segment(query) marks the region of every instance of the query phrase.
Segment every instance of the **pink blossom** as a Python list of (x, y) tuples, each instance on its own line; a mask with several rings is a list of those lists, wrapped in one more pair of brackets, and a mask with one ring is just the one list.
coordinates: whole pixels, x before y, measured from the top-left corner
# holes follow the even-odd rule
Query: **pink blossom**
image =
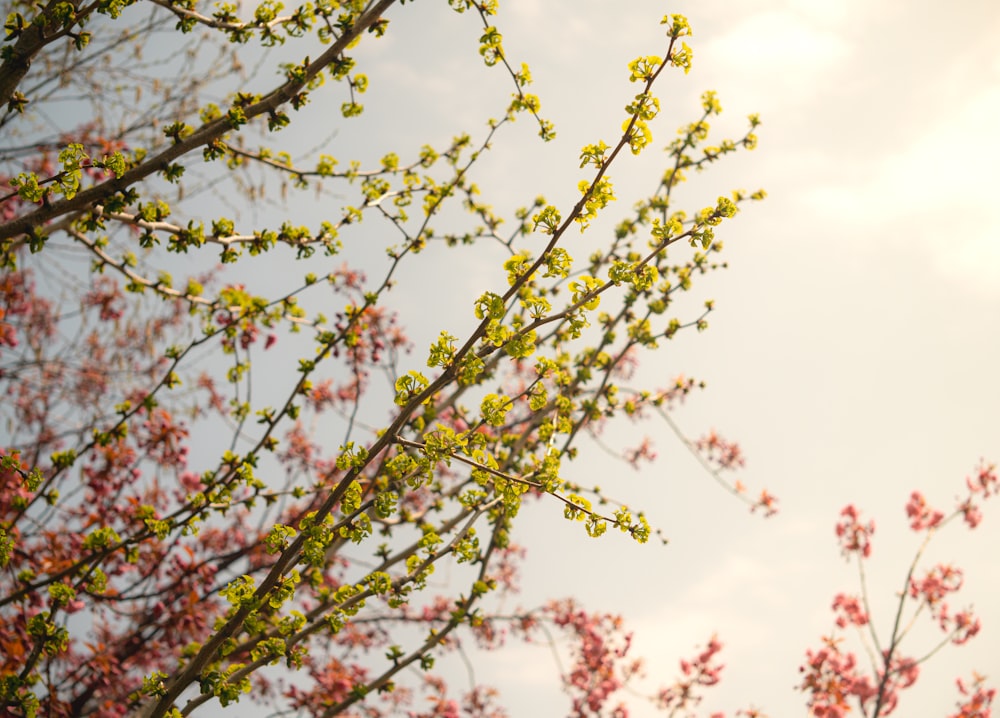
[(996, 690), (985, 688), (985, 677), (974, 673), (972, 686), (967, 686), (961, 678), (955, 680), (960, 694), (966, 698), (958, 704), (959, 711), (948, 718), (990, 718), (991, 714), (990, 707), (996, 695)]
[(927, 504), (922, 494), (917, 491), (913, 491), (910, 500), (906, 505), (906, 514), (911, 520), (910, 526), (914, 531), (918, 531), (935, 527), (940, 524), (944, 517), (943, 513), (939, 511), (931, 509)]
[(841, 593), (835, 597), (832, 607), (835, 613), (841, 611), (836, 620), (837, 627), (843, 628), (849, 625), (862, 626), (868, 624), (868, 617), (861, 605), (861, 603), (857, 597), (847, 596)]
[(921, 580), (910, 579), (909, 595), (914, 598), (922, 597), (930, 607), (934, 607), (946, 594), (956, 592), (961, 588), (963, 581), (961, 570), (952, 566), (941, 564), (929, 570)]
[(852, 505), (848, 505), (841, 512), (841, 516), (845, 518), (837, 524), (835, 529), (836, 535), (840, 540), (842, 552), (846, 557), (852, 552), (859, 552), (863, 558), (868, 558), (871, 553), (870, 537), (875, 531), (874, 521), (863, 524), (860, 519), (860, 512)]

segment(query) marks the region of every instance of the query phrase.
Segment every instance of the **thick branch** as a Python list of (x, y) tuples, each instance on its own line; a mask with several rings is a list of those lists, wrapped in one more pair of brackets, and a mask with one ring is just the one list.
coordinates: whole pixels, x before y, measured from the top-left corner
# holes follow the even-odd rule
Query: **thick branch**
[(53, 10), (61, 0), (50, 0), (37, 19), (21, 31), (15, 43), (0, 68), (0, 105), (6, 105), (30, 68), (32, 60), (46, 45), (65, 34), (65, 30), (57, 30), (51, 23)]
[[(155, 156), (124, 173), (121, 177), (111, 179), (82, 191), (70, 199), (64, 199), (53, 202), (0, 226), (0, 241), (26, 234), (50, 220), (68, 213), (82, 210), (96, 203), (104, 203), (107, 199), (156, 173), (164, 170), (177, 159), (201, 147), (207, 146), (233, 130), (228, 118), (224, 117), (207, 123), (186, 138), (166, 148)], [(360, 17), (335, 43), (316, 60), (308, 65), (300, 79), (287, 81), (260, 100), (243, 108), (248, 120), (272, 112), (292, 99), (313, 79), (342, 54), (359, 35), (373, 25), (396, 0), (380, 0), (377, 4)]]

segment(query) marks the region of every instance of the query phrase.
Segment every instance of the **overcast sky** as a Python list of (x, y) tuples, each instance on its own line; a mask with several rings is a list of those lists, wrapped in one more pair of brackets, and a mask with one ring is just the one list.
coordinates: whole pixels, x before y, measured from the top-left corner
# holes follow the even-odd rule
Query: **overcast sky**
[[(692, 436), (713, 428), (741, 443), (749, 461), (741, 479), (754, 490), (765, 487), (780, 499), (780, 515), (763, 521), (713, 483), (664, 425), (648, 425), (660, 460), (638, 473), (596, 451), (567, 468), (572, 480), (603, 485), (609, 493), (645, 511), (671, 544), (638, 546), (617, 536), (591, 541), (549, 501), (524, 513), (516, 537), (530, 549), (521, 604), (534, 607), (549, 597), (574, 596), (591, 609), (622, 613), (636, 632), (634, 652), (647, 657), (648, 689), (672, 682), (679, 661), (716, 632), (725, 644), (723, 682), (708, 693), (703, 713), (756, 705), (774, 718), (804, 714), (797, 667), (833, 624), (829, 607), (835, 592), (857, 592), (857, 573), (839, 557), (832, 529), (842, 506), (853, 502), (878, 523), (868, 577), (881, 638), (887, 638), (898, 591), (921, 538), (907, 530), (903, 506), (914, 488), (948, 510), (980, 457), (1000, 461), (1000, 170), (1000, 5), (992, 0), (934, 3), (923, 0), (777, 0), (707, 1), (503, 0), (497, 23), (511, 61), (531, 65), (544, 116), (555, 122), (559, 139), (544, 146), (526, 119), (502, 131), (473, 175), (487, 201), (507, 215), (539, 194), (567, 209), (576, 198), (581, 145), (615, 138), (635, 88), (627, 82), (627, 62), (639, 55), (665, 53), (663, 14), (687, 13), (693, 27), (694, 70), (670, 72), (657, 89), (663, 109), (653, 128), (655, 148), (667, 145), (678, 126), (697, 117), (700, 92), (716, 89), (724, 108), (717, 136), (742, 136), (747, 113), (761, 113), (760, 148), (712, 167), (678, 195), (693, 210), (736, 188), (768, 190), (768, 201), (748, 207), (719, 233), (731, 268), (699, 284), (698, 298), (718, 301), (707, 333), (680, 337), (646, 362), (644, 377), (661, 384), (682, 373), (708, 383), (675, 417)], [(310, 147), (326, 136), (336, 157), (374, 159), (393, 148), (404, 160), (426, 141), (439, 146), (463, 130), (481, 140), (487, 118), (502, 115), (510, 92), (509, 76), (483, 67), (477, 55), (478, 17), (453, 14), (442, 0), (394, 7), (389, 35), (358, 48), (359, 69), (371, 77), (362, 132), (340, 127), (337, 97), (305, 109), (297, 136)], [(937, 654), (899, 709), (905, 715), (945, 716), (955, 703), (954, 678), (979, 670), (1000, 688), (1000, 506), (987, 505), (985, 522), (975, 533), (953, 525), (930, 546), (927, 560), (955, 562), (966, 570), (966, 585), (954, 606), (974, 605), (985, 627), (973, 643)], [(472, 299), (500, 280), (501, 252), (480, 246), (459, 252), (429, 250), (404, 269), (392, 299), (419, 346), (404, 370), (421, 368), (424, 346), (444, 328), (456, 334), (470, 327)], [(479, 665), (476, 679), (502, 687), (513, 716), (559, 715), (566, 708), (550, 653), (514, 644)], [(638, 158), (626, 157), (611, 171), (619, 201), (594, 229), (594, 240), (655, 186), (664, 168), (663, 154), (651, 149)], [(903, 654), (922, 655), (938, 636), (932, 631), (912, 635)], [(635, 428), (621, 427), (607, 436), (610, 444), (636, 445)], [(371, 251), (348, 247), (348, 255), (378, 257), (381, 244)], [(331, 215), (318, 205), (303, 224)], [(654, 714), (637, 700), (638, 716)]]
[[(858, 591), (856, 571), (839, 556), (833, 530), (840, 508), (852, 502), (878, 523), (868, 577), (880, 638), (888, 636), (898, 591), (921, 538), (908, 530), (903, 507), (913, 489), (948, 511), (980, 457), (1000, 462), (1000, 6), (996, 0), (618, 0), (502, 0), (497, 23), (512, 64), (529, 63), (545, 117), (556, 123), (557, 140), (543, 145), (526, 117), (503, 129), (472, 175), (487, 202), (506, 217), (541, 194), (566, 212), (577, 197), (582, 145), (616, 138), (636, 86), (628, 84), (627, 63), (637, 56), (665, 53), (664, 13), (685, 13), (693, 26), (694, 67), (690, 74), (670, 70), (654, 90), (662, 102), (651, 148), (637, 158), (625, 156), (610, 170), (619, 200), (580, 242), (603, 242), (609, 228), (657, 185), (675, 129), (699, 116), (701, 92), (716, 89), (724, 109), (714, 137), (741, 137), (749, 113), (761, 114), (760, 147), (712, 166), (677, 194), (686, 209), (702, 208), (736, 188), (768, 190), (768, 200), (746, 208), (720, 231), (729, 268), (696, 284), (696, 298), (717, 300), (707, 333), (684, 333), (646, 361), (642, 377), (661, 386), (682, 373), (708, 383), (674, 417), (692, 437), (713, 429), (741, 443), (748, 460), (741, 478), (754, 492), (764, 487), (778, 497), (780, 514), (766, 521), (719, 488), (663, 424), (613, 427), (604, 438), (613, 446), (636, 446), (639, 432), (650, 434), (660, 458), (638, 473), (594, 448), (566, 467), (566, 479), (603, 486), (609, 494), (645, 511), (671, 543), (640, 546), (615, 534), (594, 542), (550, 500), (524, 510), (514, 538), (529, 548), (518, 605), (535, 608), (549, 598), (573, 596), (589, 609), (622, 614), (635, 633), (633, 653), (647, 659), (646, 691), (673, 682), (678, 662), (717, 633), (724, 644), (722, 683), (708, 692), (702, 715), (754, 705), (774, 718), (804, 714), (798, 666), (832, 626), (830, 604), (835, 593)], [(484, 68), (478, 54), (479, 18), (452, 12), (443, 0), (422, 0), (392, 7), (390, 32), (382, 40), (366, 39), (357, 49), (358, 70), (371, 78), (364, 116), (346, 122), (339, 115), (339, 85), (316, 93), (279, 140), (306, 149), (372, 162), (393, 149), (406, 162), (425, 142), (440, 147), (464, 130), (481, 142), (488, 118), (502, 116), (511, 92), (510, 78), (499, 68)], [(966, 647), (947, 647), (928, 663), (917, 686), (903, 695), (899, 715), (943, 717), (955, 706), (954, 679), (978, 670), (1000, 689), (1000, 500), (994, 499), (979, 530), (952, 525), (931, 544), (923, 565), (951, 561), (965, 569), (966, 584), (953, 606), (973, 604), (984, 631)], [(400, 370), (424, 370), (425, 347), (442, 329), (458, 335), (472, 327), (472, 302), (483, 291), (503, 286), (501, 249), (483, 244), (455, 251), (432, 247), (403, 266), (390, 299), (418, 347)], [(500, 687), (512, 717), (561, 716), (568, 707), (551, 654), (544, 649), (514, 644), (477, 662), (476, 679)], [(370, 220), (344, 234), (346, 258), (366, 264), (371, 278), (385, 270), (386, 227)], [(283, 276), (268, 259), (246, 261), (255, 293), (267, 293), (267, 282), (297, 281), (307, 268)], [(293, 199), (295, 222), (312, 226), (340, 212), (311, 194)], [(903, 655), (922, 656), (940, 634), (916, 631), (901, 648)], [(286, 213), (262, 202), (248, 220), (274, 227)], [(466, 668), (456, 661), (441, 664), (461, 690)], [(365, 406), (369, 423), (384, 421), (392, 405)], [(636, 697), (634, 716), (656, 714)], [(253, 82), (273, 86), (275, 75), (262, 73)], [(192, 452), (216, 450), (206, 441)]]
[[(740, 134), (751, 111), (762, 115), (759, 150), (712, 168), (681, 196), (695, 209), (738, 187), (768, 190), (768, 201), (748, 208), (722, 232), (730, 267), (699, 290), (719, 302), (707, 333), (685, 337), (657, 355), (646, 376), (694, 375), (709, 383), (676, 417), (694, 435), (712, 427), (741, 442), (749, 459), (743, 478), (752, 488), (766, 487), (780, 497), (780, 516), (762, 521), (714, 485), (663, 426), (649, 426), (661, 459), (640, 474), (600, 456), (571, 467), (639, 507), (671, 538), (670, 546), (636, 546), (622, 540), (591, 541), (546, 504), (527, 513), (518, 537), (531, 546), (522, 604), (535, 605), (548, 596), (575, 595), (590, 608), (623, 613), (636, 632), (635, 652), (648, 658), (649, 687), (672, 681), (679, 660), (717, 631), (725, 646), (723, 683), (709, 693), (704, 712), (756, 705), (774, 716), (802, 715), (803, 698), (793, 690), (804, 654), (831, 628), (830, 602), (837, 591), (856, 592), (856, 574), (839, 556), (832, 530), (840, 507), (854, 502), (878, 522), (869, 576), (881, 637), (886, 638), (897, 592), (920, 539), (907, 530), (902, 506), (915, 488), (933, 503), (949, 509), (979, 457), (1000, 459), (1000, 221), (998, 217), (1000, 92), (1000, 6), (993, 2), (829, 1), (652, 2), (504, 0), (497, 23), (511, 59), (531, 65), (545, 116), (555, 121), (560, 138), (542, 147), (528, 121), (502, 133), (475, 179), (498, 209), (510, 209), (539, 194), (564, 202), (574, 197), (580, 146), (617, 133), (631, 92), (625, 67), (638, 54), (663, 54), (663, 13), (685, 12), (694, 28), (695, 69), (687, 76), (675, 71), (658, 90), (664, 110), (653, 129), (656, 146), (669, 142), (677, 126), (694, 118), (700, 92), (715, 88), (726, 110), (719, 123), (726, 135)], [(486, 118), (501, 113), (509, 80), (475, 62), (475, 19), (419, 2), (393, 10), (394, 32), (362, 55), (373, 86), (366, 101), (374, 123), (382, 110), (397, 118), (374, 130), (393, 133), (396, 146), (444, 139), (462, 129), (480, 133)], [(966, 568), (966, 586), (955, 605), (974, 603), (985, 629), (971, 644), (939, 653), (900, 708), (905, 715), (944, 715), (954, 706), (954, 679), (976, 668), (1000, 686), (1000, 579), (998, 506), (987, 506), (987, 522), (974, 533), (954, 525), (934, 542), (927, 556)], [(557, 715), (564, 708), (550, 654), (541, 649), (511, 648), (480, 667), (476, 678), (503, 686), (513, 715)], [(428, 337), (466, 322), (468, 304), (495, 275), (495, 256), (481, 263), (465, 253), (460, 270), (401, 302)], [(663, 168), (661, 155), (651, 152), (611, 170), (620, 199), (615, 218), (652, 187)], [(921, 655), (937, 635), (913, 635), (903, 654)], [(444, 298), (458, 308), (455, 317), (425, 309)]]

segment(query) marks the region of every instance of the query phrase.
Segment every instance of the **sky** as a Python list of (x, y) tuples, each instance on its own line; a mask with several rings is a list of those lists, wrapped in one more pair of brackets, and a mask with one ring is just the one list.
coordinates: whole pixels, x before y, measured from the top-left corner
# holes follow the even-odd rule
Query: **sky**
[[(503, 0), (497, 22), (511, 60), (530, 64), (544, 115), (555, 122), (559, 138), (543, 146), (526, 120), (501, 134), (475, 177), (496, 207), (512, 209), (538, 193), (563, 204), (574, 198), (580, 146), (615, 136), (634, 87), (627, 85), (627, 62), (639, 54), (663, 54), (663, 13), (686, 13), (693, 27), (694, 68), (688, 76), (676, 71), (657, 89), (664, 109), (653, 128), (655, 146), (666, 146), (678, 126), (694, 118), (702, 90), (716, 89), (724, 108), (718, 129), (728, 137), (743, 132), (747, 113), (761, 113), (760, 148), (710, 168), (680, 195), (697, 208), (734, 188), (767, 189), (767, 201), (748, 207), (720, 233), (730, 267), (701, 286), (702, 297), (717, 300), (708, 331), (676, 342), (647, 361), (645, 377), (695, 375), (709, 386), (674, 415), (683, 429), (696, 436), (711, 427), (740, 442), (748, 459), (741, 480), (779, 496), (780, 515), (766, 521), (721, 491), (663, 425), (647, 427), (660, 459), (638, 473), (595, 452), (572, 470), (644, 510), (671, 540), (667, 547), (588, 539), (552, 505), (541, 504), (524, 515), (516, 538), (530, 547), (519, 603), (532, 607), (553, 596), (573, 595), (589, 608), (623, 614), (635, 634), (634, 652), (647, 658), (647, 688), (673, 681), (679, 661), (716, 632), (725, 645), (723, 681), (707, 694), (702, 713), (756, 706), (773, 716), (804, 714), (803, 696), (794, 690), (804, 656), (832, 626), (831, 601), (837, 592), (857, 593), (857, 573), (839, 554), (832, 529), (842, 506), (853, 503), (878, 524), (868, 576), (877, 628), (886, 639), (898, 591), (922, 538), (907, 529), (903, 507), (913, 489), (944, 510), (951, 507), (979, 458), (1000, 461), (1000, 220), (995, 212), (1000, 160), (994, 129), (1000, 125), (1000, 7), (991, 2), (899, 2), (745, 0), (739, 3)], [(484, 120), (501, 113), (510, 80), (476, 62), (476, 18), (419, 3), (393, 9), (393, 33), (358, 56), (372, 83), (365, 103), (372, 118), (376, 140), (440, 142), (463, 128), (481, 137)], [(973, 604), (985, 627), (970, 645), (944, 648), (926, 665), (920, 682), (904, 696), (903, 714), (943, 715), (955, 706), (954, 679), (978, 670), (1000, 686), (1000, 564), (992, 551), (1000, 539), (998, 507), (986, 505), (986, 522), (973, 533), (956, 524), (941, 532), (924, 553), (925, 562), (953, 562), (964, 568), (966, 583), (955, 605)], [(409, 325), (433, 338), (441, 328), (462, 329), (472, 300), (496, 274), (498, 255), (463, 256), (407, 295), (405, 276), (396, 299)], [(544, 648), (512, 646), (477, 663), (476, 678), (502, 687), (512, 715), (557, 715), (565, 709), (551, 655)], [(651, 151), (613, 168), (620, 217), (660, 177), (663, 156)], [(904, 654), (921, 655), (937, 634), (918, 630), (903, 645)], [(632, 427), (608, 438), (629, 444)], [(635, 716), (655, 714), (637, 698)], [(454, 262), (444, 253), (422, 261)]]
[[(488, 201), (507, 216), (539, 194), (567, 210), (578, 196), (580, 147), (616, 137), (636, 86), (627, 83), (629, 60), (665, 52), (664, 13), (686, 13), (694, 30), (692, 72), (669, 71), (655, 90), (662, 101), (652, 147), (637, 158), (626, 156), (610, 170), (619, 200), (579, 243), (598, 242), (637, 200), (654, 189), (664, 169), (663, 147), (700, 112), (699, 95), (715, 89), (724, 109), (714, 136), (743, 136), (748, 113), (761, 114), (760, 147), (712, 166), (681, 189), (683, 205), (697, 210), (736, 188), (769, 192), (719, 231), (729, 268), (698, 283), (695, 298), (717, 300), (708, 332), (683, 335), (646, 360), (641, 376), (656, 385), (687, 374), (708, 384), (673, 415), (692, 437), (713, 429), (741, 444), (748, 462), (740, 477), (754, 492), (764, 487), (779, 498), (779, 515), (765, 520), (718, 487), (665, 425), (615, 426), (604, 437), (610, 445), (635, 446), (638, 433), (649, 433), (659, 457), (638, 472), (592, 448), (566, 468), (571, 480), (596, 484), (645, 513), (670, 543), (640, 545), (612, 534), (596, 542), (565, 520), (554, 501), (526, 508), (514, 538), (529, 548), (520, 594), (508, 607), (534, 607), (553, 597), (573, 596), (589, 609), (622, 614), (634, 634), (633, 653), (647, 660), (640, 692), (673, 682), (679, 662), (716, 633), (724, 644), (722, 682), (707, 693), (702, 713), (757, 706), (773, 718), (805, 714), (797, 667), (832, 627), (831, 601), (837, 592), (857, 593), (857, 571), (840, 557), (833, 530), (840, 508), (853, 503), (878, 524), (867, 576), (880, 638), (887, 636), (897, 593), (922, 538), (907, 529), (903, 506), (915, 489), (934, 505), (949, 510), (980, 457), (1000, 463), (1000, 219), (996, 213), (1000, 176), (1000, 6), (993, 1), (878, 0), (675, 0), (501, 0), (497, 24), (512, 64), (529, 63), (545, 117), (556, 123), (557, 140), (544, 145), (526, 118), (503, 130), (472, 174)], [(358, 69), (370, 77), (365, 113), (351, 125), (340, 118), (335, 92), (297, 112), (291, 141), (301, 158), (317, 150), (374, 163), (389, 148), (405, 159), (426, 142), (439, 146), (463, 130), (482, 140), (488, 118), (502, 115), (511, 94), (510, 78), (478, 58), (479, 18), (452, 12), (442, 0), (393, 6), (389, 34), (357, 48)], [(964, 568), (966, 582), (955, 607), (974, 604), (983, 632), (966, 647), (947, 647), (927, 664), (918, 686), (903, 695), (902, 715), (944, 716), (954, 706), (954, 678), (979, 670), (1000, 688), (1000, 517), (1000, 505), (985, 505), (985, 523), (974, 532), (951, 525), (926, 548), (924, 566), (951, 561)], [(418, 348), (401, 369), (423, 369), (423, 349), (443, 329), (457, 335), (472, 327), (472, 302), (486, 287), (503, 286), (501, 249), (480, 244), (470, 251), (431, 247), (402, 268), (390, 298)], [(549, 650), (512, 643), (502, 651), (476, 658), (476, 679), (500, 688), (512, 716), (562, 715), (567, 706)], [(364, 225), (370, 244), (347, 244), (345, 258), (383, 269), (385, 237)], [(291, 198), (298, 223), (313, 225), (331, 216), (331, 198)], [(246, 260), (257, 293), (284, 279), (269, 260)], [(902, 648), (917, 656), (936, 641), (936, 632), (916, 630)], [(265, 225), (275, 204), (259, 201), (252, 210)], [(461, 687), (466, 668), (454, 662), (442, 664)], [(637, 696), (635, 717), (655, 715)], [(386, 403), (366, 418), (380, 422), (391, 407)], [(275, 76), (263, 73), (252, 81), (269, 87)]]

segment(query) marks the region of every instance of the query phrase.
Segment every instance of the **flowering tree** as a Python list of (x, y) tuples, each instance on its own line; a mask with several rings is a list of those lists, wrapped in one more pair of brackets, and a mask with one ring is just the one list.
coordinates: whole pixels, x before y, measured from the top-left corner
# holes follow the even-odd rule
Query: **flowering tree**
[[(966, 493), (949, 516), (930, 507), (921, 493), (914, 491), (905, 507), (911, 530), (925, 536), (907, 572), (887, 642), (882, 641), (872, 621), (863, 563), (872, 555), (871, 537), (875, 530), (874, 521), (863, 521), (857, 508), (850, 504), (841, 511), (836, 533), (845, 557), (857, 559), (861, 596), (838, 594), (831, 605), (836, 617), (832, 634), (823, 638), (821, 650), (807, 652), (807, 663), (799, 669), (803, 675), (801, 687), (807, 695), (811, 715), (835, 717), (847, 715), (856, 707), (863, 716), (882, 716), (892, 714), (897, 707), (900, 692), (916, 683), (921, 665), (946, 644), (963, 645), (980, 631), (980, 623), (970, 609), (952, 610), (945, 598), (959, 590), (964, 582), (961, 568), (948, 564), (935, 565), (918, 578), (920, 560), (932, 536), (960, 516), (972, 530), (982, 521), (980, 502), (1000, 492), (1000, 481), (994, 467), (981, 464), (966, 481)], [(958, 678), (957, 685), (961, 698), (953, 718), (988, 717), (996, 689), (986, 688), (984, 676), (975, 675), (970, 684)], [(921, 614), (925, 614), (945, 633), (940, 642), (925, 649), (916, 657), (902, 655), (901, 644)], [(870, 667), (864, 670), (853, 652), (842, 650), (843, 632), (850, 626), (856, 627)]]
[[(1, 190), (0, 374), (6, 423), (0, 467), (0, 699), (10, 715), (184, 715), (250, 700), (300, 715), (503, 715), (497, 694), (484, 684), (456, 696), (434, 669), (435, 657), (471, 641), (487, 648), (560, 634), (574, 645), (563, 677), (573, 716), (627, 715), (622, 689), (641, 671), (622, 620), (565, 599), (512, 614), (499, 611), (497, 597), (516, 590), (517, 566), (525, 551), (510, 536), (524, 502), (554, 501), (593, 538), (613, 528), (643, 543), (655, 534), (642, 513), (582, 482), (577, 445), (610, 423), (660, 417), (679, 434), (668, 412), (699, 385), (683, 376), (663, 386), (640, 386), (635, 371), (645, 352), (705, 326), (712, 301), (686, 316), (675, 301), (720, 264), (716, 227), (764, 193), (736, 191), (684, 212), (674, 194), (686, 175), (756, 143), (756, 115), (743, 137), (709, 142), (709, 120), (722, 111), (715, 93), (705, 92), (697, 116), (668, 145), (662, 179), (586, 258), (566, 249), (572, 229), (588, 230), (615, 197), (609, 169), (649, 147), (660, 103), (653, 90), (663, 72), (690, 69), (689, 24), (679, 15), (666, 15), (664, 46), (629, 63), (627, 77), (637, 90), (614, 137), (581, 148), (579, 200), (564, 208), (535, 197), (503, 223), (473, 183), (477, 162), (518, 116), (536, 124), (543, 141), (555, 136), (530, 88), (531, 72), (505, 55), (495, 1), (448, 0), (475, 20), (481, 60), (509, 77), (513, 94), (477, 139), (462, 133), (444, 147), (387, 148), (376, 163), (271, 148), (308, 104), (338, 105), (338, 131), (364, 133), (362, 98), (369, 83), (351, 53), (391, 32), (392, 13), (418, 12), (401, 0), (303, 3), (291, 12), (269, 0), (252, 8), (178, 0), (27, 3), (9, 0), (0, 70)], [(403, 266), (434, 242), (456, 248), (492, 244), (504, 251), (500, 286), (488, 286), (468, 310), (475, 327), (461, 338), (443, 331), (429, 347), (415, 349), (393, 310), (391, 290)], [(329, 200), (329, 216), (317, 225), (253, 226), (249, 209), (277, 184), (290, 195), (309, 188)], [(719, 681), (716, 638), (651, 700), (670, 716), (694, 709), (701, 689)], [(743, 463), (739, 448), (714, 433), (686, 442), (714, 477), (761, 514), (774, 513), (776, 500), (764, 490), (752, 498), (727, 472)], [(877, 693), (857, 694), (868, 715), (886, 714), (903, 672), (894, 636)], [(383, 261), (362, 267), (344, 259), (373, 222), (392, 238)], [(276, 289), (248, 268), (261, 255), (290, 268)], [(833, 682), (805, 679), (814, 712), (833, 701)], [(258, 93), (243, 88), (268, 63), (281, 79)], [(634, 466), (653, 457), (648, 441), (620, 452)], [(325, 49), (287, 59), (305, 36)], [(979, 683), (961, 688), (982, 706), (991, 697)], [(443, 565), (453, 578), (444, 589), (428, 580)], [(958, 617), (935, 605), (935, 618), (957, 630)], [(982, 493), (995, 493), (995, 475), (984, 467)], [(436, 232), (432, 221), (459, 227)], [(333, 296), (341, 310), (326, 317)]]

